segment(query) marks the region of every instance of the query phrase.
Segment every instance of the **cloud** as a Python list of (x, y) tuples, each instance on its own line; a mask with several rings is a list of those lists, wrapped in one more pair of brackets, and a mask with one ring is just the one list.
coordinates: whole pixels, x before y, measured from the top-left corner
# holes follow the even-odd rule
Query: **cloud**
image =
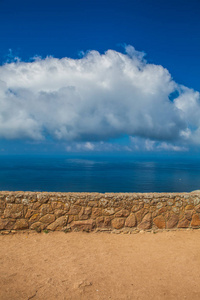
[(130, 137), (130, 143), (129, 148), (130, 150), (135, 152), (138, 151), (158, 152), (163, 151), (180, 152), (184, 152), (188, 151), (188, 150), (187, 146), (179, 145), (176, 144), (178, 143), (173, 144), (168, 142), (161, 142), (147, 139), (143, 138), (134, 137)]
[(118, 144), (114, 144), (107, 142), (100, 141), (102, 142), (92, 142), (94, 143), (88, 142), (70, 142), (65, 148), (66, 151), (69, 152), (116, 152), (133, 151), (133, 149), (128, 147), (129, 146), (123, 146), (117, 143)]
[(181, 148), (181, 146), (173, 145), (170, 144), (165, 142), (160, 143), (162, 144), (157, 145), (156, 149), (157, 148), (159, 150), (166, 150), (179, 152), (184, 151), (188, 151), (188, 149), (187, 148), (182, 146)]
[[(43, 140), (49, 137), (55, 140), (81, 143), (87, 150), (95, 150), (94, 142), (109, 141), (109, 139), (118, 138), (124, 135), (145, 139), (147, 151), (153, 149), (155, 141), (171, 144), (178, 142), (182, 145), (200, 143), (200, 93), (178, 84), (173, 80), (168, 70), (161, 66), (147, 63), (144, 58), (144, 53), (137, 51), (131, 46), (126, 46), (126, 53), (117, 52), (113, 50), (109, 50), (102, 55), (96, 51), (90, 51), (79, 59), (64, 58), (60, 59), (49, 57), (42, 59), (38, 57), (33, 61), (26, 63), (18, 60), (0, 66), (0, 138), (9, 139), (20, 139)], [(175, 99), (170, 100), (173, 94), (177, 95)]]
[(92, 142), (72, 142), (68, 143), (65, 147), (66, 152), (136, 152), (134, 153), (140, 152), (138, 153), (145, 152), (169, 152), (167, 151), (174, 152), (187, 152), (188, 148), (184, 146), (182, 146), (175, 144), (176, 145), (170, 143), (164, 142), (153, 141), (148, 139), (135, 137), (130, 137), (130, 138), (126, 145), (123, 145), (118, 142), (116, 143), (105, 142), (103, 141), (90, 143)]

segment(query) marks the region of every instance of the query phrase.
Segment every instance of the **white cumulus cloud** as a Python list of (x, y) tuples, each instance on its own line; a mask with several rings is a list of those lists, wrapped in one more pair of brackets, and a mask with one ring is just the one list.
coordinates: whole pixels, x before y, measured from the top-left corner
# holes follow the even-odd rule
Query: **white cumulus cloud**
[[(125, 54), (110, 49), (103, 54), (96, 51), (90, 51), (80, 59), (64, 58), (60, 59), (49, 57), (43, 59), (37, 58), (31, 62), (17, 61), (0, 66), (0, 138), (11, 139), (24, 139), (41, 140), (49, 136), (54, 139), (72, 142), (83, 142), (85, 149), (92, 150), (96, 149), (93, 143), (121, 137), (119, 136), (127, 135), (147, 139), (146, 146), (150, 151), (154, 146), (154, 141), (165, 142), (164, 146), (178, 141), (182, 143), (200, 143), (200, 93), (178, 84), (173, 80), (168, 70), (161, 66), (147, 63), (144, 58), (144, 53), (137, 51), (131, 46), (127, 46)], [(173, 93), (177, 94), (176, 99), (170, 100)]]

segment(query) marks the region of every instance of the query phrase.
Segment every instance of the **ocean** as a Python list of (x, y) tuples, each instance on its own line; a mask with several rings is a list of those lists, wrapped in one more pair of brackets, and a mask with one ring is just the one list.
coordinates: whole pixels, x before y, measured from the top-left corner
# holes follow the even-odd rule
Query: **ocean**
[(189, 192), (200, 188), (200, 159), (191, 158), (163, 157), (154, 157), (150, 158), (126, 156), (96, 156), (92, 155), (56, 156), (21, 156), (0, 156), (0, 190), (19, 191), (41, 191), (64, 192)]

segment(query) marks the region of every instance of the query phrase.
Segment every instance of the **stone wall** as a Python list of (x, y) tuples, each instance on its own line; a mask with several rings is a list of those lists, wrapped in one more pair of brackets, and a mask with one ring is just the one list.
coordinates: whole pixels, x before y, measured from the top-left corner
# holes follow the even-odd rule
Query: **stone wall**
[(190, 228), (200, 228), (200, 191), (195, 191), (191, 193), (107, 193), (103, 194), (97, 193), (59, 193), (17, 192), (0, 192), (0, 232), (14, 232), (18, 230), (35, 230), (39, 232), (45, 230), (51, 231), (60, 230), (65, 232), (82, 230), (87, 231), (103, 231), (105, 230), (117, 232), (136, 232), (142, 230), (148, 230)]

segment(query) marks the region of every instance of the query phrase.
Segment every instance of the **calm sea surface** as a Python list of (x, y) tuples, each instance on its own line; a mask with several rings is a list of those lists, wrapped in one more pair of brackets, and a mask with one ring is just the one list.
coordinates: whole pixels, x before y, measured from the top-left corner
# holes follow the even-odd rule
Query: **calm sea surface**
[(172, 158), (168, 159), (156, 158), (149, 159), (128, 157), (85, 157), (42, 157), (0, 156), (0, 190), (11, 190), (40, 191), (81, 192), (185, 192), (200, 189), (200, 161), (193, 158), (182, 159)]

